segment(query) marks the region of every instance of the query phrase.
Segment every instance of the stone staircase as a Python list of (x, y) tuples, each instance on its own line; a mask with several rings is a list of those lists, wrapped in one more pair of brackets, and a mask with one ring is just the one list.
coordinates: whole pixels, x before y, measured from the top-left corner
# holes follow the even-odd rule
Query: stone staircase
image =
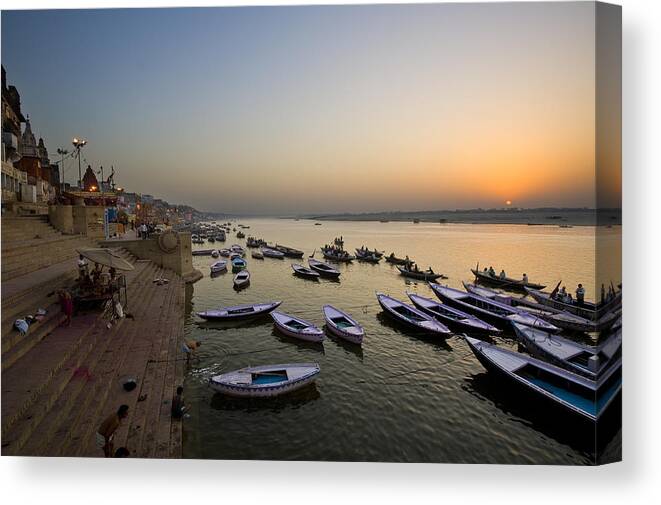
[(1, 224), (2, 250), (2, 266), (1, 270), (3, 282), (67, 260), (74, 260), (77, 256), (76, 249), (82, 247), (94, 247), (94, 242), (81, 235), (64, 235), (48, 224), (48, 216), (23, 216), (19, 217), (2, 217)]
[[(124, 318), (109, 328), (105, 319), (96, 314), (85, 314), (74, 318), (70, 328), (57, 326), (61, 318), (58, 310), (50, 304), (48, 314), (53, 313), (52, 320), (43, 330), (43, 334), (26, 347), (7, 339), (5, 346), (5, 327), (3, 321), (2, 382), (2, 455), (67, 456), (103, 456), (102, 451), (95, 446), (95, 432), (102, 420), (124, 403), (130, 405), (129, 416), (115, 435), (115, 447), (126, 446), (134, 457), (181, 457), (181, 422), (170, 420), (170, 402), (177, 384), (183, 381), (183, 331), (184, 283), (179, 276), (148, 261), (139, 260), (120, 248), (121, 253), (136, 269), (127, 273), (128, 311), (134, 318)], [(128, 376), (137, 377), (139, 387), (127, 393), (121, 386), (122, 378)], [(169, 278), (169, 284), (158, 286), (152, 280), (160, 275)], [(26, 306), (31, 296), (22, 294), (16, 300), (25, 299)], [(42, 288), (41, 301), (47, 301)]]

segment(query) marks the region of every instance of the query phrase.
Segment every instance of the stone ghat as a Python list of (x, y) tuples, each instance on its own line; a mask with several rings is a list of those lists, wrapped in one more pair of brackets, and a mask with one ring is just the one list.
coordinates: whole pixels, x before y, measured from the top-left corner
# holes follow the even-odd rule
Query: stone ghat
[[(180, 276), (147, 260), (138, 260), (127, 252), (120, 250), (123, 256), (134, 264), (135, 270), (127, 273), (128, 304), (127, 311), (134, 318), (124, 318), (107, 329), (107, 321), (98, 313), (75, 316), (70, 327), (57, 327), (2, 371), (2, 455), (103, 457), (103, 452), (95, 444), (95, 433), (102, 421), (122, 404), (129, 404), (129, 414), (115, 435), (115, 448), (126, 446), (133, 457), (181, 458), (182, 430), (181, 421), (172, 421), (170, 414), (171, 399), (178, 385), (183, 384), (184, 358), (182, 350), (185, 285)], [(122, 387), (122, 380), (128, 376), (136, 377), (139, 386), (128, 393)], [(170, 280), (168, 284), (158, 285), (152, 281), (161, 276)]]

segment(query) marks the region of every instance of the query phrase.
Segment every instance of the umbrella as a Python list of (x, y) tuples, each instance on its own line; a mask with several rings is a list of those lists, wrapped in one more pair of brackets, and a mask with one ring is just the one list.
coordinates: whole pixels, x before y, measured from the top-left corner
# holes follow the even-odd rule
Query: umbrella
[(126, 270), (124, 271), (134, 270), (133, 265), (117, 254), (109, 249), (105, 248), (84, 248), (77, 251), (84, 257), (95, 263), (114, 268), (118, 270)]

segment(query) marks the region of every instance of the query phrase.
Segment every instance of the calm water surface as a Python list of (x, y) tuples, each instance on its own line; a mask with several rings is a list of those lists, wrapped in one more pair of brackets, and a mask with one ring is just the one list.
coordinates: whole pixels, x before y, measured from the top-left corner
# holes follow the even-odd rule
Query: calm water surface
[[(203, 342), (198, 361), (189, 366), (184, 389), (192, 414), (184, 423), (184, 456), (189, 458), (488, 463), (590, 464), (596, 454), (619, 455), (620, 435), (617, 425), (618, 405), (612, 408), (595, 451), (592, 430), (550, 410), (487, 373), (458, 335), (443, 341), (426, 338), (399, 326), (383, 316), (374, 294), (377, 289), (407, 302), (406, 290), (435, 298), (426, 284), (406, 281), (390, 264), (341, 264), (341, 282), (304, 280), (292, 275), (290, 263), (305, 263), (311, 252), (341, 234), (348, 250), (364, 245), (415, 259), (422, 268), (430, 265), (450, 278), (445, 282), (454, 287), (471, 278), (469, 267), (492, 265), (517, 278), (526, 271), (531, 281), (552, 285), (561, 280), (573, 291), (578, 281), (586, 285), (589, 297), (593, 297), (595, 280), (595, 228), (546, 226), (349, 222), (326, 222), (316, 227), (312, 221), (244, 219), (239, 222), (251, 226), (245, 233), (304, 250), (305, 260), (247, 259), (252, 278), (250, 287), (238, 293), (232, 289), (232, 273), (209, 278), (210, 257), (194, 257), (194, 263), (206, 276), (191, 288), (186, 325), (186, 337)], [(365, 327), (366, 335), (362, 348), (329, 337), (321, 344), (307, 344), (275, 333), (269, 316), (243, 325), (201, 322), (194, 312), (232, 304), (283, 299), (281, 309), (323, 326), (322, 306), (329, 302), (349, 312)], [(315, 385), (285, 397), (266, 400), (232, 400), (215, 393), (206, 385), (210, 376), (252, 364), (318, 361), (322, 370)], [(600, 229), (599, 245), (613, 248), (614, 254), (601, 256), (614, 283), (620, 282), (620, 228)], [(517, 347), (511, 335), (495, 339), (502, 346)], [(224, 246), (246, 243), (230, 234)]]

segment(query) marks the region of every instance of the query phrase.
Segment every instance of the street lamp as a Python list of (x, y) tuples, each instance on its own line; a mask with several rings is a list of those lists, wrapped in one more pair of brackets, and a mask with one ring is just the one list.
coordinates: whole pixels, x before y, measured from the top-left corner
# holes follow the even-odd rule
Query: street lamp
[(62, 194), (64, 190), (64, 157), (70, 152), (64, 149), (58, 148), (57, 151), (58, 154), (61, 155), (61, 168), (62, 172), (61, 185), (60, 189)]
[(74, 137), (72, 143), (77, 153), (79, 169), (79, 178), (78, 185), (82, 190), (82, 177), (81, 166), (80, 149), (87, 144), (87, 140), (81, 139)]

